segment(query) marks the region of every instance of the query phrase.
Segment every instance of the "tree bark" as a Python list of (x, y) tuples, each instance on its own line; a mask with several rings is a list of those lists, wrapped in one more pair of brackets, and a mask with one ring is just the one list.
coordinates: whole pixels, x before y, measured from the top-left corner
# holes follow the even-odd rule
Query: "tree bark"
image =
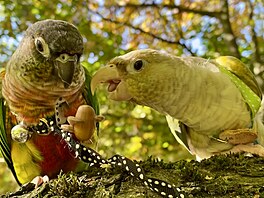
[[(168, 182), (174, 184), (184, 192), (186, 197), (205, 198), (203, 197), (226, 198), (234, 197), (247, 198), (252, 197), (256, 198), (260, 197), (264, 197), (264, 158), (256, 156), (246, 156), (243, 154), (229, 154), (216, 156), (210, 158), (199, 162), (193, 160), (189, 162), (183, 160), (172, 163), (167, 163), (150, 158), (139, 163), (149, 177), (160, 179)], [(152, 191), (139, 180), (129, 175), (126, 171), (119, 168), (101, 168), (91, 167), (91, 171), (78, 174), (74, 173), (60, 174), (58, 178), (29, 192), (25, 189), (9, 194), (4, 195), (1, 197), (57, 197), (86, 197), (97, 198), (102, 197), (106, 198), (115, 197), (119, 198), (136, 197), (162, 197)]]

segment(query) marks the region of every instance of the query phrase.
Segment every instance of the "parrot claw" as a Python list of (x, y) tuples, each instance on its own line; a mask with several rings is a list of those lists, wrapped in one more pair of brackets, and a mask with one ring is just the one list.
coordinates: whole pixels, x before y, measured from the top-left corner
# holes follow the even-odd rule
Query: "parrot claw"
[(48, 183), (49, 182), (49, 178), (46, 174), (45, 176), (41, 177), (43, 176), (37, 176), (29, 183), (31, 183), (35, 184), (35, 188), (37, 188), (43, 184), (44, 183)]
[(67, 132), (73, 133), (74, 131), (73, 126), (71, 125), (63, 124), (65, 125), (61, 125), (61, 129), (64, 131), (69, 131)]
[(253, 154), (263, 157), (264, 157), (264, 147), (260, 146), (262, 145), (256, 144), (250, 143), (252, 144), (242, 144), (234, 146), (231, 150), (224, 152), (220, 153), (222, 154), (235, 153), (239, 153), (244, 152), (248, 155)]
[[(22, 185), (18, 191), (11, 193), (10, 192), (10, 197), (24, 197), (21, 195), (24, 195), (28, 193), (30, 193), (35, 190), (37, 189), (38, 191), (38, 188), (44, 184), (48, 183), (49, 182), (49, 178), (46, 174), (45, 176), (41, 177), (43, 176), (36, 176), (32, 181)], [(43, 186), (44, 188), (41, 189), (45, 189), (45, 187), (46, 186)], [(39, 190), (38, 193), (40, 192)]]
[(105, 118), (105, 117), (101, 115), (97, 115), (96, 117), (95, 115), (95, 120), (96, 122), (100, 122), (104, 120)]
[(222, 132), (219, 136), (220, 139), (228, 142), (228, 143), (236, 145), (243, 144), (253, 143), (257, 138), (257, 132), (252, 129), (246, 128), (244, 129), (226, 130)]

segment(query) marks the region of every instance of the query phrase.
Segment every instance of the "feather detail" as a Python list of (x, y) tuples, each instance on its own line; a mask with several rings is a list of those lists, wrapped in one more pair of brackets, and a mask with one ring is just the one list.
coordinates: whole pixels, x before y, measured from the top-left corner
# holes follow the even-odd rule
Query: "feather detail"
[(67, 102), (69, 106), (79, 100), (81, 93), (82, 87), (84, 86), (85, 78), (84, 70), (81, 68), (78, 80), (79, 80), (79, 84), (78, 82), (73, 83), (68, 89), (64, 89), (63, 85), (55, 81), (46, 83), (39, 83), (28, 81), (22, 77), (17, 77), (14, 75), (10, 75), (6, 72), (3, 82), (2, 92), (9, 106), (11, 111), (17, 116), (19, 122), (23, 121), (26, 123), (38, 123), (39, 119), (54, 114), (54, 109), (55, 103), (59, 96), (64, 98)]
[[(89, 104), (98, 111), (98, 104), (94, 96), (92, 96), (89, 88), (90, 78), (86, 81), (86, 71), (80, 64), (80, 58), (83, 52), (83, 39), (76, 27), (71, 24), (64, 21), (56, 20), (44, 20), (36, 23), (28, 28), (23, 39), (6, 66), (6, 70), (0, 73), (2, 86), (1, 105), (1, 118), (0, 149), (10, 169), (19, 183), (29, 182), (34, 177), (46, 174), (53, 178), (62, 170), (67, 172), (76, 168), (78, 161), (68, 147), (61, 137), (53, 133), (49, 133), (53, 131), (52, 127), (46, 127), (44, 131), (49, 130), (47, 135), (40, 135), (34, 129), (40, 125), (41, 121), (54, 117), (56, 102), (58, 98), (63, 98), (66, 102), (60, 116), (74, 116), (79, 106), (85, 104)], [(24, 143), (15, 142), (10, 136), (11, 129), (19, 123), (23, 123), (27, 129), (31, 129), (31, 138)], [(41, 51), (35, 43), (41, 42), (43, 49)], [(74, 60), (70, 59), (64, 60), (63, 57), (74, 57)], [(97, 136), (95, 134), (91, 140), (95, 140)], [(56, 64), (59, 60), (60, 66)], [(68, 84), (65, 86), (66, 80)], [(54, 119), (53, 123), (57, 123)]]
[(39, 152), (40, 152), (43, 159), (39, 162), (39, 166), (41, 167), (41, 175), (47, 175), (51, 178), (53, 178), (57, 176), (61, 170), (65, 172), (73, 171), (76, 167), (79, 160), (76, 158), (74, 152), (70, 151), (69, 148), (64, 140), (63, 141), (59, 135), (52, 134), (50, 134), (46, 136), (42, 136), (36, 135), (36, 136), (32, 138), (32, 141)]
[[(261, 96), (261, 92), (253, 75), (245, 65), (237, 59), (229, 57), (221, 57), (214, 60), (205, 59), (197, 57), (178, 57), (159, 51), (150, 49), (134, 50), (124, 55), (113, 58), (106, 66), (101, 68), (94, 76), (91, 82), (93, 92), (99, 83), (105, 83), (111, 86), (111, 82), (117, 82), (114, 87), (108, 90), (110, 99), (117, 100), (127, 100), (124, 96), (129, 96), (129, 100), (138, 104), (150, 107), (167, 116), (169, 126), (177, 140), (193, 153), (202, 158), (209, 157), (216, 153), (231, 149), (233, 146), (231, 142), (219, 139), (219, 135), (227, 130), (246, 129), (251, 128), (255, 118), (254, 116), (258, 109)], [(227, 72), (223, 72), (222, 67), (226, 68)], [(179, 127), (178, 120), (180, 122), (183, 127)], [(180, 129), (181, 131), (180, 135), (176, 132)]]

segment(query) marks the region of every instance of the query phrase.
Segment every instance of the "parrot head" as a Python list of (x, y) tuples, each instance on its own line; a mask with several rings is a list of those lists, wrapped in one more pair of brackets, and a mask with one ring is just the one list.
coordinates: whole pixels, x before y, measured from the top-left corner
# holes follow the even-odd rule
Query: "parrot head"
[(58, 20), (44, 20), (35, 23), (28, 28), (18, 48), (11, 59), (7, 67), (7, 71), (11, 73), (15, 73), (28, 81), (35, 82), (57, 81), (58, 85), (62, 84), (65, 88), (69, 87), (80, 69), (79, 66), (79, 61), (83, 51), (83, 42), (82, 37), (76, 27), (69, 23)]
[(158, 102), (156, 98), (159, 98), (161, 86), (157, 85), (167, 83), (163, 81), (165, 81), (175, 77), (173, 69), (170, 69), (173, 64), (172, 63), (175, 58), (168, 54), (156, 50), (150, 49), (145, 49), (141, 50), (136, 50), (121, 56), (116, 57), (109, 62), (106, 66), (99, 69), (93, 77), (91, 83), (91, 89), (93, 93), (97, 86), (101, 83), (108, 83), (109, 98), (113, 100), (120, 101), (131, 101), (141, 105), (149, 106), (155, 108), (155, 103)]
[(34, 120), (35, 123), (39, 118), (45, 117), (48, 113), (52, 113), (57, 100), (60, 97), (64, 98), (68, 104), (73, 103), (79, 96), (85, 82), (85, 72), (80, 63), (80, 58), (83, 52), (83, 39), (77, 28), (73, 25), (64, 21), (47, 19), (33, 24), (27, 29), (18, 47), (10, 59), (5, 69), (2, 88), (2, 94), (13, 114), (21, 120)]

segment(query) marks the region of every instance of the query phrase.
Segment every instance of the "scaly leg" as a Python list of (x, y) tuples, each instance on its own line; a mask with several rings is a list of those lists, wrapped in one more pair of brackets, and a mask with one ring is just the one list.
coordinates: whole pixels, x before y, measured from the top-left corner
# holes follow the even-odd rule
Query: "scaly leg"
[(243, 129), (227, 130), (226, 130), (222, 132), (219, 136), (220, 139), (226, 141), (231, 144), (237, 145), (244, 144), (253, 143), (257, 138), (257, 133), (255, 130), (247, 128)]

